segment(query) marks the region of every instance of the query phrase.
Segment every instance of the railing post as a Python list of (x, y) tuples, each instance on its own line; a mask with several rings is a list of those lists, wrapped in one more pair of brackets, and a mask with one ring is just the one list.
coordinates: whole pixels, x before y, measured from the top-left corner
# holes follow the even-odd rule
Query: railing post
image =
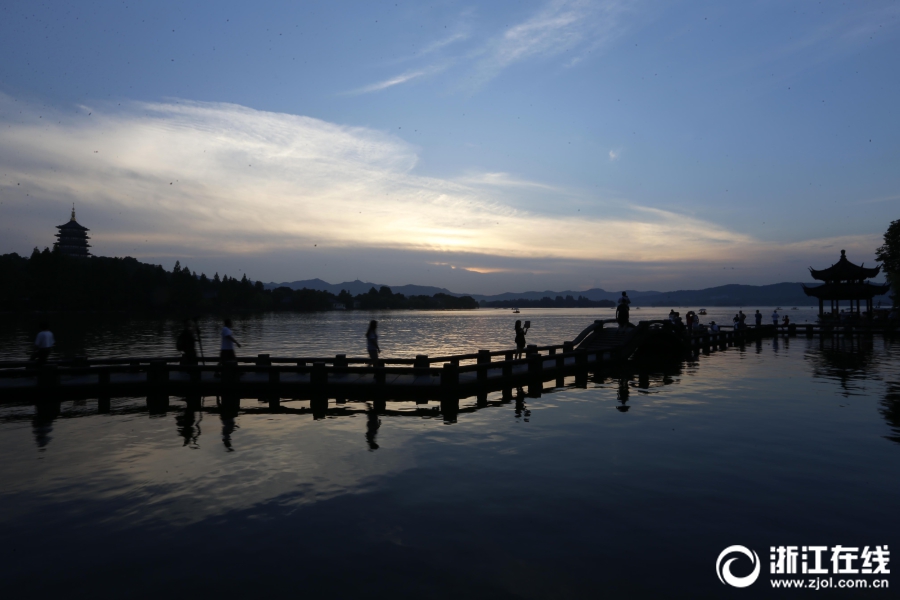
[(574, 351), (574, 346), (573, 342), (569, 341), (565, 341), (563, 344), (563, 353), (570, 353)]
[(258, 354), (256, 365), (259, 366), (271, 366), (271, 360), (269, 354)]

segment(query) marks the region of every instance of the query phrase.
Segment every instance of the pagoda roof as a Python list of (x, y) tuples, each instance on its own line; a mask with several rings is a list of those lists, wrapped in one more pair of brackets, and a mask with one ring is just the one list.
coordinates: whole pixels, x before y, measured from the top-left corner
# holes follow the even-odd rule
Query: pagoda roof
[(820, 270), (816, 270), (811, 267), (809, 269), (813, 278), (822, 281), (858, 281), (872, 278), (877, 276), (880, 271), (880, 266), (872, 268), (866, 268), (861, 265), (856, 265), (848, 261), (846, 257), (845, 250), (841, 250), (841, 256), (838, 262), (828, 268)]
[(819, 286), (811, 287), (801, 284), (807, 296), (813, 296), (823, 300), (845, 300), (870, 299), (877, 295), (883, 295), (888, 293), (890, 289), (890, 284), (852, 283), (836, 283), (830, 282)]
[(89, 229), (81, 225), (75, 220), (71, 220), (64, 224), (56, 227), (61, 230), (85, 231), (89, 231)]

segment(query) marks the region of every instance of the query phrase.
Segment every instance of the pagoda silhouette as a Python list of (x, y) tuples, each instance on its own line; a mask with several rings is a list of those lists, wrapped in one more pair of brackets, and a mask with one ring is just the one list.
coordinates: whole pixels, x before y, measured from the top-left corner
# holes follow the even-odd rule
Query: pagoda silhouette
[(85, 257), (91, 256), (88, 248), (91, 246), (86, 242), (89, 238), (86, 233), (89, 229), (79, 224), (76, 220), (75, 208), (73, 204), (70, 221), (57, 227), (60, 232), (56, 234), (57, 240), (54, 244), (55, 249), (68, 256)]

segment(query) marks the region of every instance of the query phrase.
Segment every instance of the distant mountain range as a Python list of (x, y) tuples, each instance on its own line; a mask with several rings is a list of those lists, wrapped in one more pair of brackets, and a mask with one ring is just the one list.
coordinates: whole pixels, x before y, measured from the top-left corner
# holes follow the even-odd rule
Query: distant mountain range
[[(817, 299), (805, 295), (799, 282), (784, 282), (760, 286), (733, 284), (697, 290), (679, 290), (667, 292), (626, 290), (634, 305), (653, 306), (803, 306), (817, 306)], [(591, 300), (615, 300), (621, 296), (621, 291), (610, 292), (599, 288), (584, 290), (509, 292), (495, 295), (463, 294), (432, 286), (403, 285), (399, 286), (389, 286), (394, 293), (401, 293), (407, 296), (418, 295), (434, 296), (437, 292), (457, 296), (467, 295), (479, 301), (514, 300), (518, 299), (539, 300), (545, 296), (553, 299), (557, 296), (582, 296)], [(337, 294), (343, 289), (354, 295), (368, 292), (372, 287), (379, 289), (383, 284), (358, 281), (331, 284), (319, 279), (265, 284), (266, 288), (288, 287), (294, 289), (304, 288), (326, 291)], [(877, 296), (874, 301), (890, 306), (890, 301), (887, 296)], [(806, 284), (812, 286), (821, 285), (817, 282)]]
[[(278, 283), (265, 283), (265, 289), (274, 289), (280, 287), (287, 287), (295, 290), (304, 288), (329, 292), (336, 295), (345, 290), (354, 296), (360, 294), (367, 293), (373, 286), (377, 291), (385, 284), (379, 284), (357, 280), (350, 282), (345, 282), (337, 284), (331, 284), (320, 279), (307, 280)], [(437, 292), (459, 297), (465, 295), (469, 295), (476, 299), (474, 295), (454, 293), (446, 289), (432, 286), (403, 285), (401, 286), (388, 286), (394, 294), (399, 293), (407, 296), (420, 295), (434, 296)]]

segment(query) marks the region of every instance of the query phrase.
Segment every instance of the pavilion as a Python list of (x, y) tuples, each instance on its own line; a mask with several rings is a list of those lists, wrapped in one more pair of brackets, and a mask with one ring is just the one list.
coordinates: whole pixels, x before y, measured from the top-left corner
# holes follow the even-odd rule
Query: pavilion
[(890, 288), (890, 284), (872, 284), (865, 280), (878, 276), (881, 267), (867, 268), (861, 265), (856, 265), (848, 261), (845, 254), (845, 250), (841, 250), (840, 260), (829, 268), (821, 270), (809, 269), (814, 279), (825, 282), (822, 286), (811, 287), (801, 284), (807, 296), (813, 296), (819, 299), (819, 316), (824, 316), (824, 301), (831, 301), (831, 314), (837, 317), (842, 299), (849, 301), (850, 313), (861, 314), (860, 302), (864, 299), (867, 313), (872, 314), (874, 296), (887, 294)]
[(76, 220), (74, 204), (73, 205), (70, 221), (56, 228), (60, 231), (55, 235), (58, 239), (54, 246), (62, 253), (70, 256), (83, 257), (91, 256), (88, 248), (91, 246), (86, 241), (91, 238), (85, 234), (89, 229), (82, 226)]

